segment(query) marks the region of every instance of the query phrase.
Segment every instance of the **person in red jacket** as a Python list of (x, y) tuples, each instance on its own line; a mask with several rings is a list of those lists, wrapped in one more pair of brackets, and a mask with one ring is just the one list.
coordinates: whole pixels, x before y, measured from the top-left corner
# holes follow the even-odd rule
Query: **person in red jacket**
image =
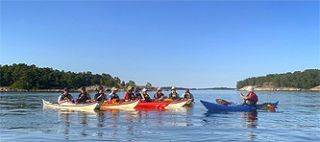
[(133, 94), (134, 87), (130, 86), (128, 86), (128, 88), (125, 94), (125, 99), (124, 97), (125, 101), (131, 101), (136, 100), (136, 97), (134, 93)]
[(242, 93), (240, 93), (240, 97), (244, 99), (244, 104), (252, 105), (256, 105), (256, 104), (258, 101), (258, 96), (253, 92), (254, 88), (251, 86), (250, 86), (246, 89), (248, 93), (245, 97)]

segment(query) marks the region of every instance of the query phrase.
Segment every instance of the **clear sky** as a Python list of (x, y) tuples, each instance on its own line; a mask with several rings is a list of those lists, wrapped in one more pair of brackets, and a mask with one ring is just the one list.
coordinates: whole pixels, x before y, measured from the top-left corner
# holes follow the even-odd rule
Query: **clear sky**
[(168, 1), (164, 2), (146, 1), (135, 2), (125, 1), (120, 2), (110, 1), (97, 1), (93, 2), (85, 1), (57, 1), (45, 2), (1, 1), (1, 29), (0, 64), (23, 63), (69, 71), (90, 71), (94, 73), (107, 73), (125, 80), (133, 80), (138, 84), (146, 84), (147, 80), (155, 86), (172, 85), (190, 87), (216, 87), (220, 86), (235, 87), (236, 81), (255, 76), (316, 68), (320, 68), (319, 15), (319, 1), (284, 1), (280, 2), (272, 1), (257, 2), (253, 1), (228, 1), (174, 2)]

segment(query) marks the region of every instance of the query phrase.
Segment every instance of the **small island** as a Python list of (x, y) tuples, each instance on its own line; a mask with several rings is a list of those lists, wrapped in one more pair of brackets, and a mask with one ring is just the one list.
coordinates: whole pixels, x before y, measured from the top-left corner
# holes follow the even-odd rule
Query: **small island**
[(290, 72), (281, 74), (270, 74), (265, 76), (248, 78), (237, 82), (237, 89), (242, 90), (243, 90), (248, 86), (254, 86), (255, 90), (272, 91), (320, 91), (320, 70), (318, 69), (308, 69), (301, 72), (301, 71)]

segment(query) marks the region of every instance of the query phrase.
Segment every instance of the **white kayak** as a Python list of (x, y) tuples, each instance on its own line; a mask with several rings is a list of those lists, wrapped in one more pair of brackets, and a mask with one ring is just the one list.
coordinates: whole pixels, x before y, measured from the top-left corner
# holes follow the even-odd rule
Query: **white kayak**
[(128, 102), (122, 102), (118, 104), (113, 104), (109, 102), (105, 102), (100, 105), (100, 110), (108, 110), (112, 109), (127, 110), (133, 110), (135, 107), (140, 101), (138, 100), (134, 101)]
[(51, 103), (48, 101), (42, 100), (43, 104), (43, 107), (46, 108), (62, 109), (69, 110), (87, 111), (93, 111), (98, 105), (98, 103), (94, 103), (80, 104), (67, 103), (57, 104)]
[(168, 106), (165, 107), (165, 109), (175, 109), (183, 107), (187, 102), (187, 100), (182, 100), (184, 101), (175, 101), (171, 102)]

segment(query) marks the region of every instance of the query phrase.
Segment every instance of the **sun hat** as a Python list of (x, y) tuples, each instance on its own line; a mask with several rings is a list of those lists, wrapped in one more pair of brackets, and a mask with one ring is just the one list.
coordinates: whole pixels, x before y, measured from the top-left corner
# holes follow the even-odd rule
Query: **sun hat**
[(143, 88), (142, 92), (144, 92), (149, 91), (145, 88)]
[(255, 89), (251, 86), (249, 86), (245, 89), (248, 91), (253, 91)]

